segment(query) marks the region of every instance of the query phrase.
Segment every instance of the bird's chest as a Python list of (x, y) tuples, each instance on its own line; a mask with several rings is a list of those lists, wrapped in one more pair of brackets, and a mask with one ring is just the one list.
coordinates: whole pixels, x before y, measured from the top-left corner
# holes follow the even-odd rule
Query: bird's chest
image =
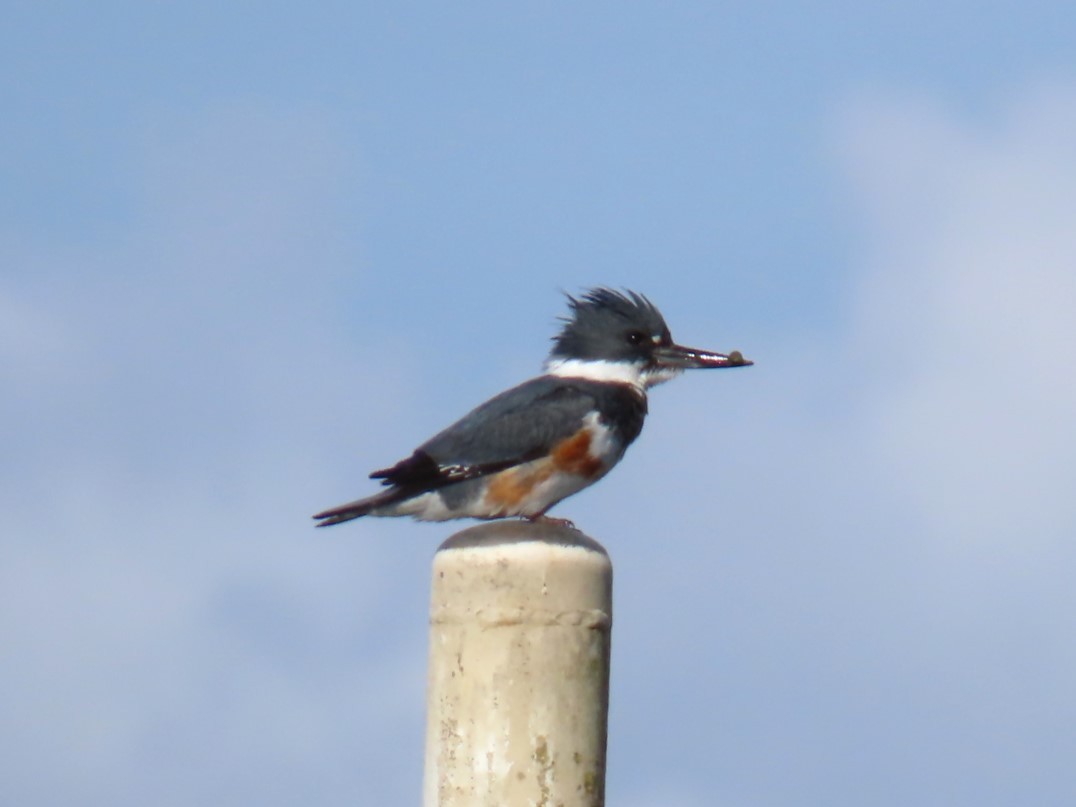
[(602, 423), (596, 414), (587, 416), (577, 432), (553, 445), (548, 455), (491, 476), (482, 497), (484, 507), (494, 515), (522, 515), (531, 516), (540, 514), (557, 502), (597, 481), (615, 465), (623, 455), (626, 445), (614, 430)]

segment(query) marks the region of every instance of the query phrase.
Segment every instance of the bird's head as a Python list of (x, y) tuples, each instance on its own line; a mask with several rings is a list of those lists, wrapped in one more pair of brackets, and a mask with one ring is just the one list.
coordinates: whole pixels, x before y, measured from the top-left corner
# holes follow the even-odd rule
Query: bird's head
[(667, 325), (659, 310), (643, 295), (630, 291), (619, 292), (599, 286), (576, 297), (568, 296), (570, 316), (563, 318), (564, 325), (556, 337), (547, 365), (550, 373), (592, 378), (596, 380), (623, 381), (645, 388), (670, 379), (686, 369), (719, 368), (752, 365), (737, 351), (724, 354), (680, 346), (674, 343)]

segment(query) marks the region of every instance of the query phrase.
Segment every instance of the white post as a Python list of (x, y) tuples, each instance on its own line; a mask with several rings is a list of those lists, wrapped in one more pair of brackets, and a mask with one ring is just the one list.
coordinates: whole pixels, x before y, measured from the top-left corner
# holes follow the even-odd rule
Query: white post
[(424, 807), (604, 807), (612, 584), (612, 566), (602, 546), (576, 530), (551, 524), (504, 521), (484, 524), (457, 533), (440, 546), (433, 563), (424, 796)]

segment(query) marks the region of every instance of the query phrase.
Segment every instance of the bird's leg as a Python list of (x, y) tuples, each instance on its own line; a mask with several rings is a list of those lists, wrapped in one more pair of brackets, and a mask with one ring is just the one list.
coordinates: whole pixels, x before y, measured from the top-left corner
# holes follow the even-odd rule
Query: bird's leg
[(531, 516), (523, 516), (524, 519), (535, 524), (541, 524), (575, 530), (577, 529), (572, 521), (568, 519), (557, 518), (546, 516), (544, 512)]

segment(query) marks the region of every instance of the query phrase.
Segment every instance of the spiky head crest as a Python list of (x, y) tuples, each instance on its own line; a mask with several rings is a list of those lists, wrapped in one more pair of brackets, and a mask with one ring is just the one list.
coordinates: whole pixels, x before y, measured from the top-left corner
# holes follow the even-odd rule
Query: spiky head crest
[(565, 324), (554, 339), (554, 345), (550, 355), (550, 359), (568, 359), (645, 362), (656, 344), (671, 344), (671, 336), (662, 314), (645, 296), (630, 290), (618, 291), (605, 287), (598, 287), (587, 290), (577, 298), (567, 294), (570, 316), (561, 318)]

